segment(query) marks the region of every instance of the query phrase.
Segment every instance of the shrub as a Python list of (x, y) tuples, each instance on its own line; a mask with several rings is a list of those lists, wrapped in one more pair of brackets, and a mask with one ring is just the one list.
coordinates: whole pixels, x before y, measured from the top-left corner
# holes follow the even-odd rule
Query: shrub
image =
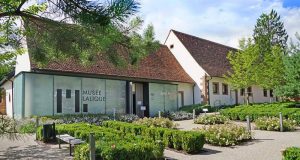
[(134, 124), (145, 125), (149, 127), (155, 127), (172, 128), (176, 128), (177, 126), (178, 125), (174, 123), (174, 122), (167, 118), (157, 118), (159, 117), (150, 118), (144, 117), (146, 118), (140, 119), (138, 120), (133, 122)]
[[(130, 159), (135, 160), (143, 159), (147, 160), (160, 159), (163, 157), (164, 146), (159, 142), (151, 142), (153, 143), (145, 142), (137, 142), (131, 143), (125, 142), (123, 141), (118, 143), (114, 142), (106, 142), (98, 141), (96, 144), (96, 159), (111, 160), (126, 160)], [(77, 160), (88, 160), (89, 158), (89, 148), (87, 144), (82, 145), (78, 146), (75, 149), (75, 155), (74, 159)]]
[(283, 152), (283, 160), (300, 160), (300, 148), (298, 147), (290, 147), (286, 148)]
[[(203, 148), (204, 142), (204, 134), (200, 132), (190, 131), (181, 131), (173, 129), (165, 128), (148, 127), (144, 125), (139, 125), (121, 122), (113, 121), (106, 121), (102, 123), (104, 127), (114, 128), (115, 129), (126, 132), (132, 132), (133, 128), (135, 128), (137, 132), (137, 133), (141, 133), (141, 136), (148, 140), (155, 141), (163, 141), (163, 142), (165, 146), (170, 148), (174, 148), (177, 150), (182, 150), (188, 153), (197, 153)], [(122, 129), (126, 127), (126, 130)]]
[[(257, 128), (261, 130), (276, 131), (280, 131), (280, 119), (276, 117), (261, 117), (255, 120), (256, 129)], [(283, 130), (286, 131), (290, 131), (295, 129), (296, 125), (296, 121), (294, 120), (284, 119), (283, 122)]]
[(169, 117), (167, 118), (171, 118), (169, 119), (176, 121), (184, 120), (188, 120), (193, 119), (193, 115), (192, 113), (188, 113), (183, 111), (180, 111), (176, 112), (171, 112)]
[(196, 119), (194, 123), (199, 124), (210, 125), (219, 124), (223, 124), (229, 121), (230, 120), (226, 117), (222, 115), (207, 115), (203, 116), (200, 116)]
[(136, 115), (134, 114), (122, 114), (124, 115), (120, 114), (122, 115), (117, 115), (116, 118), (118, 121), (127, 122), (132, 122), (137, 120), (140, 118)]
[(205, 141), (210, 144), (220, 146), (229, 146), (236, 145), (244, 141), (251, 139), (251, 133), (247, 131), (244, 127), (238, 125), (232, 124), (221, 124), (217, 125), (205, 126), (201, 129), (195, 129), (197, 130), (201, 131), (200, 132), (205, 134)]
[(192, 105), (182, 106), (182, 107), (178, 109), (181, 111), (187, 112), (189, 113), (193, 113), (193, 109), (195, 109), (195, 111), (196, 115), (200, 115), (198, 114), (203, 113), (203, 109), (205, 108), (208, 109), (208, 112), (212, 112), (216, 111), (216, 108), (212, 107), (208, 105), (196, 104)]
[(30, 121), (27, 122), (22, 124), (21, 123), (18, 127), (18, 132), (21, 133), (35, 133), (36, 131), (36, 124), (34, 122)]
[(240, 120), (245, 121), (247, 115), (250, 116), (250, 120), (255, 120), (260, 117), (279, 117), (279, 112), (282, 112), (283, 117), (287, 119), (297, 120), (296, 121), (299, 125), (300, 123), (300, 108), (296, 108), (295, 105), (297, 105), (293, 102), (289, 102), (281, 103), (276, 102), (278, 103), (257, 104), (251, 105), (243, 105), (237, 106), (233, 108), (224, 109), (220, 111), (221, 115), (223, 115), (227, 117), (232, 120)]

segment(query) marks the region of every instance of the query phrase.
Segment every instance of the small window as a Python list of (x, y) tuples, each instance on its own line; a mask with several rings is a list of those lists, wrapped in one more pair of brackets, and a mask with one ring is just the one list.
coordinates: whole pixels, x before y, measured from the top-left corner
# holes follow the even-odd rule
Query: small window
[(270, 97), (273, 97), (273, 90), (271, 88), (270, 93)]
[(212, 83), (213, 87), (213, 94), (219, 94), (219, 83), (215, 82)]
[(241, 89), (240, 90), (240, 95), (243, 96), (245, 95), (245, 89), (243, 88)]
[(252, 96), (252, 87), (248, 87), (247, 90), (248, 96)]
[(71, 98), (71, 91), (72, 90), (68, 89), (66, 91), (66, 98)]
[(224, 95), (228, 95), (228, 85), (223, 83), (222, 86), (222, 94)]
[(263, 89), (263, 93), (264, 97), (267, 97), (267, 89)]
[(174, 44), (171, 44), (170, 47), (170, 49), (173, 49), (174, 48)]
[(88, 104), (83, 104), (83, 112), (88, 112)]

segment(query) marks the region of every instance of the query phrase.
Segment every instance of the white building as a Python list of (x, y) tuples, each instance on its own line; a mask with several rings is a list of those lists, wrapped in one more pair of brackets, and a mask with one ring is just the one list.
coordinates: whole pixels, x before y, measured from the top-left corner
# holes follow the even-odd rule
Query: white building
[(244, 103), (245, 99), (245, 93), (249, 95), (250, 103), (260, 103), (273, 101), (276, 99), (273, 96), (272, 90), (265, 90), (257, 86), (252, 86), (246, 89), (233, 90), (230, 85), (226, 84), (225, 80), (223, 76), (231, 69), (230, 64), (227, 59), (227, 55), (229, 51), (236, 51), (237, 49), (214, 42), (176, 31), (175, 30), (171, 30), (166, 40), (165, 39), (165, 44), (170, 50), (184, 69), (190, 76), (195, 82), (194, 92), (195, 98), (195, 103), (207, 103), (213, 106), (226, 105), (231, 105)]

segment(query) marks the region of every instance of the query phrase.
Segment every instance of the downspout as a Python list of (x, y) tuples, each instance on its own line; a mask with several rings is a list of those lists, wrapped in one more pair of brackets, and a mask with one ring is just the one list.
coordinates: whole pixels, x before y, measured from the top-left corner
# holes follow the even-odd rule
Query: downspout
[[(207, 100), (209, 106), (210, 104), (210, 94), (209, 90), (210, 92), (209, 88), (210, 90), (209, 84), (209, 80), (212, 80), (212, 77), (209, 78), (211, 79), (206, 80), (206, 77), (205, 80), (208, 84), (207, 87)], [(207, 77), (206, 73), (205, 76)]]

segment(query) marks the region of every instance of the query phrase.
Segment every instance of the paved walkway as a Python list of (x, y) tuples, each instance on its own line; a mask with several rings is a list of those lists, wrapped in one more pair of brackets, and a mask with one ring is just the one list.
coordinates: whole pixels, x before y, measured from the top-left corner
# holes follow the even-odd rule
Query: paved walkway
[[(195, 155), (186, 155), (169, 150), (165, 150), (165, 156), (170, 158), (184, 160), (228, 160), (282, 160), (281, 151), (287, 147), (292, 146), (296, 146), (300, 147), (300, 131), (299, 127), (296, 131), (292, 132), (278, 132), (266, 131), (254, 130), (254, 140), (242, 144), (237, 146), (231, 147), (218, 147), (205, 144), (204, 146), (204, 150), (202, 153)], [(179, 123), (179, 128), (183, 130), (190, 130), (193, 128), (201, 127), (201, 125), (193, 124), (193, 120), (188, 120), (184, 121), (176, 122)], [(243, 122), (236, 122), (241, 125), (247, 125)]]
[(18, 138), (17, 139), (11, 140), (5, 137), (1, 137), (0, 140), (0, 159), (12, 160), (21, 159), (26, 160), (30, 160), (35, 159), (33, 160), (43, 159), (52, 160), (50, 159), (57, 160), (71, 159), (73, 158), (69, 156), (69, 150), (65, 147), (67, 147), (67, 145), (63, 145), (63, 149), (58, 149), (58, 145), (45, 145), (44, 143), (38, 142), (35, 141), (35, 135), (20, 135), (16, 137)]

